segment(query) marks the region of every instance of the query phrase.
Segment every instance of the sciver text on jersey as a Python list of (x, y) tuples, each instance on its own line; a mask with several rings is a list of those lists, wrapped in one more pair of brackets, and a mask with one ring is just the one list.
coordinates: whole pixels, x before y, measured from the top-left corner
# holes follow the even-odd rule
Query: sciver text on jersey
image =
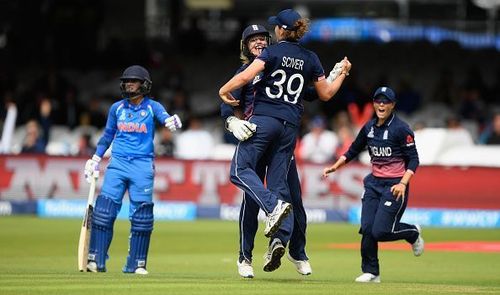
[(283, 56), (282, 63), (281, 65), (285, 67), (292, 68), (298, 70), (303, 70), (303, 68), (304, 60), (296, 58), (291, 57)]

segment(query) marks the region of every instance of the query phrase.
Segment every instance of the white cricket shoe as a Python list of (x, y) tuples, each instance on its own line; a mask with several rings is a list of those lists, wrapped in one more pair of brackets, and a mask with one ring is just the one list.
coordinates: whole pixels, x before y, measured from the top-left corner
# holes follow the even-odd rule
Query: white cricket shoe
[(363, 273), (362, 275), (358, 276), (355, 280), (355, 282), (364, 283), (379, 283), (381, 282), (380, 277), (370, 273)]
[(283, 201), (279, 199), (276, 206), (273, 210), (267, 217), (266, 222), (266, 226), (264, 232), (264, 233), (266, 237), (270, 237), (274, 234), (276, 233), (280, 226), (282, 221), (290, 212), (292, 208), (291, 204)]
[(312, 274), (312, 269), (310, 264), (308, 260), (295, 260), (289, 253), (287, 256), (289, 261), (291, 261), (294, 265), (298, 273), (302, 275), (308, 275)]
[(96, 262), (92, 261), (89, 261), (87, 265), (87, 271), (92, 272), (98, 272), (97, 266)]
[(281, 240), (277, 238), (276, 237), (268, 248), (268, 250), (264, 256), (264, 265), (263, 270), (266, 272), (271, 272), (279, 268), (281, 264), (281, 258), (284, 254), (285, 252), (285, 248), (282, 244)]
[(136, 274), (143, 275), (147, 275), (148, 273), (148, 271), (144, 268), (140, 267), (136, 269), (134, 273)]
[(421, 226), (417, 224), (418, 225), (415, 225), (419, 234), (419, 235), (416, 241), (412, 244), (412, 248), (414, 256), (418, 256), (417, 257), (423, 254), (424, 250), (424, 241), (422, 237), (422, 230)]
[(254, 277), (254, 273), (253, 268), (251, 262), (245, 259), (244, 260), (240, 262), (238, 258), (237, 262), (238, 272), (241, 277), (246, 278), (252, 278)]

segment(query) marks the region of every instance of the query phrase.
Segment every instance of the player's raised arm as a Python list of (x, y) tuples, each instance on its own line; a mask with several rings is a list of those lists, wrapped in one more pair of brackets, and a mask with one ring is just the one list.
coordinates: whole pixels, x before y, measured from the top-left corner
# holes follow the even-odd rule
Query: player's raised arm
[(230, 92), (242, 87), (251, 81), (260, 72), (264, 70), (264, 65), (265, 63), (261, 60), (256, 59), (243, 71), (233, 77), (227, 83), (221, 87), (219, 91), (219, 95), (224, 102), (233, 106), (237, 106), (240, 102), (234, 98)]
[(319, 99), (323, 101), (328, 101), (337, 93), (346, 77), (349, 75), (349, 72), (352, 66), (350, 62), (346, 56), (342, 61), (343, 65), (339, 75), (330, 83), (325, 79), (320, 79), (314, 83), (315, 88), (318, 94)]

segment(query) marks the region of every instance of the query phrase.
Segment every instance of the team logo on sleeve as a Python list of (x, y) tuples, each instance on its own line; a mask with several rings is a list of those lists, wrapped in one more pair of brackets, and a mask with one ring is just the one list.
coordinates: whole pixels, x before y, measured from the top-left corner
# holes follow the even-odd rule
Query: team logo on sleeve
[(413, 137), (411, 135), (407, 135), (406, 140), (406, 145), (407, 147), (412, 146), (415, 144), (414, 141)]

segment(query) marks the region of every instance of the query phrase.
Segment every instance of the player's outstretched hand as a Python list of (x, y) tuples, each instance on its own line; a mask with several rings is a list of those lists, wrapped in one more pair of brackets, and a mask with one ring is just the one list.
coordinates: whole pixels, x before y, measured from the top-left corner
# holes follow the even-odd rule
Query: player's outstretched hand
[(329, 75), (326, 80), (327, 80), (328, 83), (332, 83), (340, 74), (342, 72), (343, 64), (343, 60), (335, 64), (334, 68), (330, 71)]
[(349, 58), (345, 57), (344, 58), (342, 61), (343, 66), (342, 69), (341, 73), (343, 73), (347, 76), (349, 75), (349, 71), (351, 70), (352, 65), (348, 59)]
[(231, 93), (225, 93), (219, 92), (219, 95), (223, 101), (223, 102), (232, 106), (238, 106), (239, 104), (239, 100), (235, 99)]
[(94, 171), (98, 170), (98, 165), (101, 160), (102, 159), (98, 156), (96, 155), (92, 155), (94, 156), (86, 162), (84, 172), (86, 181), (89, 183), (90, 183), (94, 173)]
[(253, 123), (251, 123), (245, 120), (238, 119), (238, 118), (234, 116), (231, 116), (227, 118), (226, 123), (226, 127), (228, 131), (232, 132), (233, 135), (240, 141), (244, 141), (251, 137), (256, 131), (257, 125)]
[(333, 165), (330, 167), (328, 167), (324, 168), (323, 172), (323, 176), (324, 178), (328, 177), (329, 174), (334, 172), (338, 169)]
[(165, 120), (165, 127), (166, 127), (172, 132), (176, 131), (178, 129), (182, 128), (182, 123), (180, 118), (177, 114), (173, 114), (175, 115), (171, 116)]

